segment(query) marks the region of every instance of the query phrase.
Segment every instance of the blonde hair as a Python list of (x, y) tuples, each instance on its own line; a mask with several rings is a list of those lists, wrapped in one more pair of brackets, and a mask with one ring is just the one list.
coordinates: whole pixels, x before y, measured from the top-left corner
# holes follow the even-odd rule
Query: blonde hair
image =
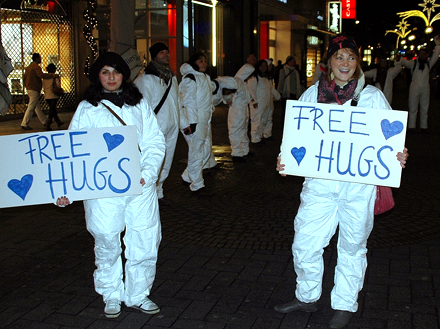
[(356, 58), (357, 63), (355, 72), (354, 73), (351, 80), (353, 79), (358, 80), (361, 76), (362, 72), (359, 55), (350, 48), (342, 48), (335, 52), (328, 60), (328, 69), (326, 73), (326, 78), (329, 84), (332, 82), (332, 73), (331, 62), (332, 58), (337, 56), (342, 52), (348, 53)]

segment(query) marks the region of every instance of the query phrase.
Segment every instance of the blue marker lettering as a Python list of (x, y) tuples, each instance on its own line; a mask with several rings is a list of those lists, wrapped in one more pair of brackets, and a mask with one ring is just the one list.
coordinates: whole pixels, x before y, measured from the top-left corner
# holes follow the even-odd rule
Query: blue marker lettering
[(104, 158), (99, 159), (95, 165), (94, 170), (94, 183), (98, 190), (103, 190), (106, 186), (106, 177), (102, 174), (108, 172), (106, 171), (102, 171), (98, 172), (99, 175), (103, 177), (104, 181), (104, 183), (102, 186), (98, 186), (97, 177), (96, 179), (97, 174), (97, 168), (100, 162), (108, 158), (106, 157), (102, 157)]
[(50, 189), (53, 200), (55, 198), (53, 186), (53, 183), (58, 182), (62, 182), (63, 184), (63, 195), (66, 195), (67, 193), (66, 183), (67, 179), (65, 177), (64, 171), (64, 167), (63, 162), (60, 162), (61, 168), (62, 178), (58, 179), (54, 179), (52, 178), (51, 165), (49, 162), (48, 167), (48, 173), (49, 179), (45, 182), (50, 184)]
[(343, 133), (346, 131), (340, 130), (336, 130), (332, 129), (332, 122), (342, 123), (338, 120), (332, 120), (332, 113), (335, 112), (344, 112), (344, 110), (339, 110), (333, 109), (329, 111), (329, 131), (334, 132), (338, 132)]
[(323, 110), (318, 108), (315, 108), (310, 111), (311, 112), (316, 112), (314, 113), (313, 126), (313, 130), (316, 130), (316, 126), (318, 126), (322, 133), (324, 133), (324, 131), (317, 121), (319, 118), (323, 116)]
[(371, 148), (372, 149), (374, 150), (375, 149), (373, 146), (369, 146), (365, 148), (364, 148), (360, 154), (358, 164), (358, 171), (360, 176), (363, 177), (367, 176), (369, 174), (371, 167), (370, 163), (371, 165), (372, 160), (369, 160), (365, 159), (365, 162), (367, 162), (368, 168), (369, 169), (365, 172), (362, 172), (361, 169), (361, 162), (363, 155), (366, 150)]
[(357, 124), (360, 125), (366, 126), (366, 123), (361, 122), (357, 122), (353, 121), (353, 118), (354, 114), (366, 114), (366, 112), (357, 112), (355, 111), (351, 113), (350, 118), (350, 133), (355, 134), (357, 134), (369, 136), (369, 134), (355, 131), (353, 129), (353, 125)]
[(329, 167), (328, 172), (331, 173), (331, 166), (333, 159), (334, 161), (333, 155), (332, 157), (333, 151), (334, 141), (332, 141), (330, 154), (329, 157), (326, 157), (322, 156), (322, 152), (324, 140), (321, 140), (320, 151), (319, 155), (314, 156), (319, 159), (318, 163), (318, 167), (317, 171), (320, 171), (321, 159), (329, 160)]
[(85, 161), (82, 161), (83, 165), (83, 171), (82, 175), (83, 179), (82, 185), (81, 187), (77, 187), (75, 183), (75, 176), (73, 166), (73, 162), (70, 163), (71, 169), (72, 185), (74, 190), (78, 191), (83, 189), (86, 184), (88, 188), (88, 189), (93, 191), (94, 190), (88, 183), (87, 178), (86, 165)]
[(74, 138), (74, 136), (78, 135), (87, 134), (87, 132), (85, 131), (73, 131), (69, 132), (71, 148), (71, 153), (73, 158), (77, 157), (86, 156), (90, 156), (90, 153), (76, 154), (75, 155), (74, 148), (74, 147), (83, 145), (81, 144), (83, 143), (77, 143), (75, 144), (73, 140)]
[[(37, 142), (39, 151), (40, 159), (41, 163), (45, 163), (43, 161), (43, 156), (44, 156), (51, 161), (52, 161), (52, 158), (42, 151), (49, 145), (49, 141), (47, 137), (45, 136), (40, 136), (38, 137), (37, 138)], [(46, 143), (45, 144), (42, 148), (40, 140), (42, 140)]]
[(340, 171), (339, 167), (340, 159), (341, 142), (340, 141), (338, 145), (337, 162), (337, 171), (340, 175), (344, 175), (348, 173), (352, 176), (353, 176), (354, 178), (355, 174), (351, 172), (351, 163), (353, 148), (353, 143), (350, 144), (350, 151), (348, 165), (347, 169), (344, 171)]
[(34, 164), (34, 161), (33, 152), (37, 150), (36, 149), (32, 147), (32, 144), (31, 139), (38, 136), (39, 135), (32, 135), (19, 140), (19, 142), (23, 141), (28, 140), (29, 150), (28, 152), (25, 152), (25, 154), (30, 154), (31, 164)]
[(66, 134), (62, 133), (55, 133), (57, 134), (52, 134), (51, 137), (53, 149), (55, 159), (60, 160), (69, 158), (69, 156), (57, 156), (57, 151), (56, 149), (61, 147), (61, 145), (55, 143), (54, 137), (59, 136), (63, 136)]
[(377, 172), (377, 165), (375, 165), (375, 174), (378, 178), (383, 180), (388, 178), (390, 175), (390, 171), (388, 167), (386, 166), (381, 157), (381, 153), (384, 149), (388, 149), (393, 152), (393, 148), (389, 146), (384, 146), (380, 148), (377, 153), (378, 160), (383, 167), (384, 167), (387, 172), (387, 175), (385, 176), (379, 176)]
[(301, 116), (302, 110), (304, 108), (312, 108), (314, 107), (306, 106), (302, 106), (296, 107), (296, 106), (293, 108), (299, 108), (299, 115), (298, 117), (294, 117), (294, 120), (298, 120), (297, 129), (298, 130), (300, 130), (301, 120), (310, 120), (308, 119), (310, 118)]
[(118, 168), (124, 173), (127, 178), (127, 186), (123, 189), (118, 189), (115, 187), (114, 186), (111, 181), (112, 175), (109, 176), (109, 188), (114, 192), (119, 194), (128, 191), (131, 185), (131, 180), (128, 174), (123, 169), (121, 166), (122, 161), (126, 160), (130, 161), (130, 159), (126, 158), (122, 158), (118, 163)]

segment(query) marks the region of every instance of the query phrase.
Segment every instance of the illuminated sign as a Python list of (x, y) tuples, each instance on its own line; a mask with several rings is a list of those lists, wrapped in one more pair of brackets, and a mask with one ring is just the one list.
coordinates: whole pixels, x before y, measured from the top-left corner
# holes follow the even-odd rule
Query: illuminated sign
[(312, 59), (308, 58), (307, 57), (306, 70), (306, 74), (308, 78), (313, 77), (314, 73), (314, 67)]
[(45, 11), (49, 11), (49, 5), (46, 3), (38, 4), (38, 1), (27, 0), (23, 0), (20, 6), (22, 10), (26, 9), (39, 10)]
[(341, 33), (342, 31), (342, 26), (341, 28), (342, 22), (342, 7), (341, 2), (337, 1), (331, 1), (329, 2), (328, 3), (328, 27), (330, 31), (337, 33)]
[(356, 17), (356, 0), (342, 0), (342, 19), (355, 19)]

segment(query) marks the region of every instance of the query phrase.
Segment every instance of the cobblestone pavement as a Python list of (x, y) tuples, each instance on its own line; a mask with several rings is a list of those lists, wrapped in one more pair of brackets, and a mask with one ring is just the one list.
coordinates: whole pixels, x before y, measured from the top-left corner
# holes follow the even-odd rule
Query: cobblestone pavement
[[(291, 300), (294, 294), (295, 280), (290, 249), (293, 238), (293, 220), (299, 204), (299, 195), (303, 179), (299, 177), (280, 177), (274, 169), (281, 139), (279, 108), (276, 104), (274, 138), (261, 147), (252, 147), (253, 156), (245, 163), (235, 163), (231, 161), (226, 122), (227, 108), (218, 106), (212, 121), (214, 147), (219, 169), (205, 171), (204, 175), (209, 194), (204, 196), (193, 196), (188, 187), (183, 185), (180, 175), (186, 164), (187, 145), (180, 136), (173, 166), (165, 187), (165, 196), (174, 203), (170, 206), (161, 208), (163, 235), (157, 268), (157, 274), (151, 297), (162, 309), (159, 314), (150, 316), (124, 306), (120, 318), (107, 320), (103, 314), (104, 305), (100, 296), (94, 291), (92, 274), (94, 270), (93, 239), (85, 229), (84, 214), (81, 201), (63, 209), (48, 205), (0, 209), (2, 228), (0, 232), (0, 328), (14, 329), (23, 328), (138, 328), (279, 329), (326, 328), (333, 313), (330, 307), (330, 293), (336, 260), (336, 240), (332, 240), (324, 252), (325, 268), (323, 291), (318, 312), (281, 315), (272, 309), (275, 304)], [(403, 172), (401, 188), (393, 190), (397, 207), (387, 213), (376, 217), (375, 226), (369, 240), (368, 267), (364, 288), (359, 295), (359, 309), (346, 328), (421, 329), (439, 328), (440, 284), (440, 245), (439, 154), (440, 102), (433, 94), (430, 113), (430, 135), (413, 134), (406, 137), (410, 155), (408, 166)], [(0, 134), (22, 133), (18, 120), (0, 121)], [(406, 94), (399, 90), (395, 95), (394, 108), (406, 110)], [(67, 122), (73, 113), (61, 112), (61, 118)], [(34, 117), (30, 125), (38, 128), (38, 121)]]

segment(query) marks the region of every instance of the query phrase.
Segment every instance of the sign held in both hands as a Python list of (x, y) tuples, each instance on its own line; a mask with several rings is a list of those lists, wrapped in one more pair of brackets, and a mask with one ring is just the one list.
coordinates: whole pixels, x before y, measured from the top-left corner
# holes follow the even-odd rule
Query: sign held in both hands
[(401, 169), (400, 163), (396, 158), (396, 154), (403, 151), (405, 142), (407, 116), (407, 112), (371, 109), (333, 104), (312, 103), (296, 101), (287, 101), (282, 147), (281, 163), (286, 165), (283, 174), (385, 186), (400, 187)]

